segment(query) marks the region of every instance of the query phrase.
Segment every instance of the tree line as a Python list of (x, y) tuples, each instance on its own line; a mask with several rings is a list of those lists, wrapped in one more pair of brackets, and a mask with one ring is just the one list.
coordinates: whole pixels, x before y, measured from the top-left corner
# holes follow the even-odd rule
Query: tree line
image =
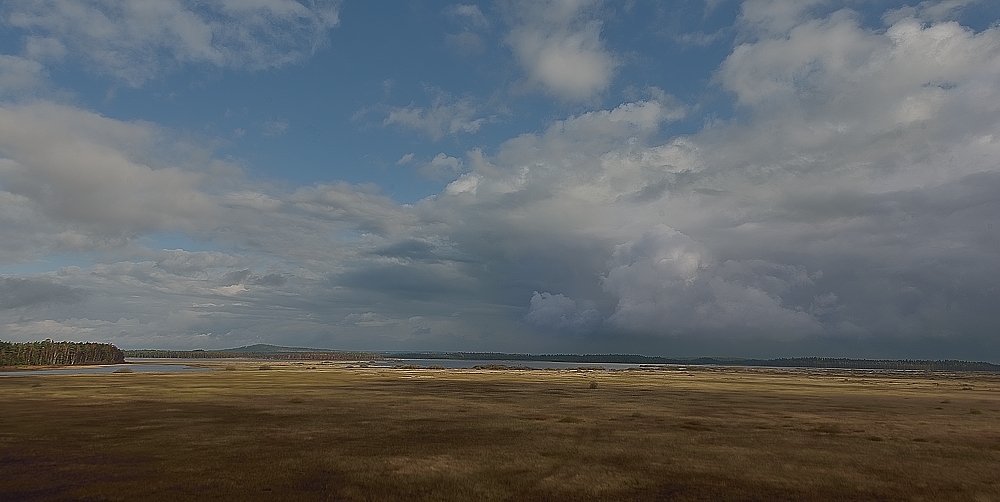
[(0, 366), (77, 365), (100, 364), (111, 364), (124, 363), (125, 353), (112, 344), (89, 342), (57, 342), (47, 339), (42, 341), (18, 343), (0, 341)]

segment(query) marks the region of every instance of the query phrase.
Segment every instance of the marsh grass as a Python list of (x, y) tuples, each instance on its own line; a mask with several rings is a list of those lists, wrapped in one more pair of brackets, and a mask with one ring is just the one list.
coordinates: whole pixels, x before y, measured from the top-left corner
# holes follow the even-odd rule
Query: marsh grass
[[(558, 500), (1000, 500), (1000, 414), (1000, 377), (978, 375), (970, 392), (950, 374), (912, 376), (751, 370), (628, 371), (466, 371), (367, 369), (308, 370), (275, 363), (272, 371), (220, 371), (204, 373), (134, 374), (125, 380), (108, 375), (43, 375), (0, 378), (0, 500)], [(580, 391), (600, 375), (600, 392)], [(951, 401), (943, 411), (933, 407), (943, 400)]]

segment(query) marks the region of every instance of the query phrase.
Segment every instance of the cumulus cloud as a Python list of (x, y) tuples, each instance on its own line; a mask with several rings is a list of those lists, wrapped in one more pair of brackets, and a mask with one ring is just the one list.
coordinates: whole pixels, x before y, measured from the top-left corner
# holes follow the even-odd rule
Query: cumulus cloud
[(313, 2), (306, 4), (291, 0), (267, 0), (252, 2), (224, 2), (206, 3), (187, 0), (131, 0), (121, 1), (16, 0), (5, 3), (0, 12), (8, 25), (28, 34), (29, 54), (38, 57), (71, 53), (85, 60), (94, 71), (110, 75), (131, 86), (139, 86), (175, 65), (192, 63), (251, 70), (271, 68), (299, 60), (310, 55), (326, 41), (326, 31), (339, 23), (339, 2)]
[(575, 197), (602, 202), (628, 196), (653, 196), (666, 187), (665, 183), (679, 172), (693, 168), (688, 142), (682, 139), (654, 147), (648, 147), (641, 143), (656, 133), (660, 125), (684, 117), (685, 109), (671, 100), (664, 104), (654, 100), (625, 103), (613, 109), (588, 112), (552, 122), (542, 133), (521, 135), (501, 144), (494, 159), (487, 159), (478, 151), (471, 152), (470, 163), (473, 169), (446, 187), (446, 194), (472, 193), (481, 201), (492, 200), (514, 193), (529, 193), (541, 196), (561, 191), (573, 192)]
[(592, 331), (600, 325), (602, 318), (596, 309), (583, 307), (574, 300), (561, 294), (554, 294), (546, 292), (540, 293), (535, 291), (530, 300), (529, 310), (525, 317), (525, 321), (542, 328), (573, 333), (587, 333)]
[(757, 260), (745, 262), (728, 261), (720, 265), (714, 264), (705, 247), (688, 236), (660, 223), (635, 241), (618, 245), (612, 257), (609, 271), (602, 281), (603, 288), (619, 300), (615, 312), (609, 319), (611, 323), (630, 330), (679, 334), (699, 334), (738, 336), (802, 336), (821, 332), (821, 326), (812, 316), (793, 306), (784, 306), (781, 296), (799, 284), (812, 285), (812, 281), (801, 267), (782, 266)]
[(529, 82), (540, 86), (547, 92), (561, 99), (569, 101), (586, 101), (607, 89), (619, 62), (604, 46), (600, 38), (601, 23), (588, 15), (596, 2), (592, 0), (552, 0), (547, 2), (518, 4), (516, 8), (519, 14), (506, 38), (506, 42), (512, 49), (527, 73)]
[(439, 153), (420, 169), (421, 174), (430, 179), (454, 179), (464, 168), (464, 163), (462, 159), (449, 156), (443, 153)]
[(0, 107), (0, 154), (3, 158), (0, 176), (9, 200), (19, 206), (16, 210), (38, 212), (60, 221), (80, 224), (105, 237), (159, 229), (191, 229), (191, 221), (212, 213), (215, 204), (199, 187), (202, 175), (176, 167), (149, 165), (150, 151), (157, 142), (158, 131), (147, 124), (121, 122), (67, 106), (39, 102), (27, 105)]

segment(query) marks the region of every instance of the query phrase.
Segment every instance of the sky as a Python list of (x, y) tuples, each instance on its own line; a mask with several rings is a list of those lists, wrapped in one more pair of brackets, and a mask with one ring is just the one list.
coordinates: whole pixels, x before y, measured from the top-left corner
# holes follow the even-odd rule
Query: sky
[(631, 353), (674, 356), (787, 357), (796, 356), (1000, 360), (1000, 4), (987, 0), (870, 1), (794, 0), (498, 0), (493, 2), (312, 0), (6, 0), (0, 4), (0, 339), (102, 341), (124, 348), (215, 349), (260, 343), (351, 350), (496, 351), (542, 353)]

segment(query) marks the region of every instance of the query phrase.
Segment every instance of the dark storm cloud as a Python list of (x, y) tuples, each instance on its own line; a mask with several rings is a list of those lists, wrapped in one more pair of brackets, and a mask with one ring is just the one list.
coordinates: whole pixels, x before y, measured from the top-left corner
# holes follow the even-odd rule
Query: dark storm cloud
[(283, 285), (288, 281), (285, 277), (279, 274), (267, 274), (258, 278), (254, 278), (253, 283), (257, 285), (272, 287), (278, 287)]
[(374, 254), (383, 257), (419, 261), (431, 263), (448, 261), (453, 262), (467, 262), (475, 260), (472, 256), (462, 254), (452, 245), (441, 246), (427, 241), (414, 239), (406, 239), (375, 250)]
[(394, 297), (406, 299), (434, 300), (439, 301), (460, 295), (474, 292), (474, 281), (459, 270), (444, 264), (428, 264), (412, 265), (391, 264), (380, 266), (373, 266), (339, 275), (333, 279), (334, 283), (342, 286), (382, 293)]

